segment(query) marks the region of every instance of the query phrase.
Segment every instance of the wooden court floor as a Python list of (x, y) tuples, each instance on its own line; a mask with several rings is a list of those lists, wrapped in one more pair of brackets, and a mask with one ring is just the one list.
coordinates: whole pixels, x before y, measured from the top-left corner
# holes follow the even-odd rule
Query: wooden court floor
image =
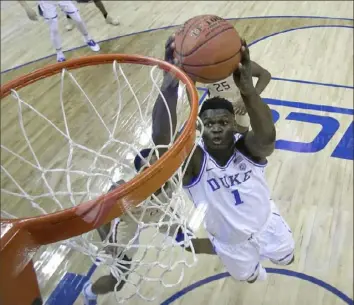
[[(226, 272), (217, 257), (201, 255), (196, 266), (186, 271), (184, 279), (177, 287), (164, 290), (160, 298), (151, 304), (191, 304), (280, 305), (287, 304), (330, 305), (353, 304), (353, 37), (353, 3), (349, 1), (286, 1), (209, 2), (141, 1), (137, 2), (119, 1), (106, 1), (110, 13), (121, 17), (121, 25), (117, 27), (107, 25), (93, 4), (78, 4), (81, 14), (91, 34), (101, 44), (101, 53), (130, 53), (162, 57), (164, 41), (177, 28), (169, 26), (178, 24), (195, 15), (208, 13), (234, 19), (230, 20), (250, 45), (252, 59), (268, 69), (274, 77), (262, 96), (270, 106), (276, 121), (278, 142), (276, 152), (271, 156), (267, 170), (267, 176), (274, 200), (293, 231), (296, 243), (296, 260), (293, 265), (283, 268), (266, 263), (270, 273), (268, 282), (251, 285), (236, 282), (222, 273)], [(2, 83), (47, 64), (55, 62), (46, 24), (41, 20), (36, 23), (29, 21), (17, 2), (1, 2), (1, 79)], [(61, 294), (59, 284), (67, 273), (76, 275), (77, 280), (83, 279), (93, 265), (90, 259), (63, 246), (53, 245), (40, 250), (36, 257), (36, 268), (43, 296), (48, 300), (55, 290), (63, 298), (51, 299), (49, 305), (82, 305), (84, 300), (77, 294), (81, 286), (68, 283), (65, 289), (71, 291), (70, 298)], [(110, 106), (115, 92), (108, 75), (111, 66), (85, 69), (74, 74), (102, 113), (103, 118), (109, 120), (112, 114)], [(99, 145), (103, 131), (97, 122), (86, 120), (90, 113), (82, 104), (80, 94), (68, 84), (65, 96), (68, 100), (68, 122), (73, 131), (72, 136), (81, 140), (87, 145)], [(57, 167), (62, 166), (64, 151), (62, 141), (54, 141), (54, 134), (33, 116), (25, 118), (26, 128), (42, 160)], [(21, 97), (57, 122), (61, 122), (58, 88), (60, 83), (56, 77), (24, 89)], [(1, 102), (1, 143), (24, 155), (29, 156), (19, 129), (16, 102), (8, 98)], [(64, 28), (64, 17), (59, 13), (63, 44), (68, 59), (91, 54), (90, 48), (84, 47), (78, 31), (66, 32)], [(39, 185), (32, 178), (30, 169), (21, 166), (8, 153), (1, 151), (1, 165), (15, 174), (20, 181), (30, 187)], [(124, 108), (124, 118), (119, 133), (122, 138), (140, 138), (145, 129), (137, 119), (129, 128), (128, 119), (137, 110), (127, 102)], [(2, 209), (19, 216), (27, 216), (34, 211), (17, 199), (2, 193), (1, 200)], [(132, 70), (130, 74), (133, 83), (143, 90), (148, 88), (145, 72)], [(99, 305), (115, 304), (114, 295), (108, 295), (99, 299)], [(103, 268), (91, 269), (93, 280), (108, 271)], [(1, 172), (1, 188), (11, 188), (11, 184)], [(137, 297), (130, 300), (127, 304), (146, 304)], [(79, 157), (74, 160), (78, 166), (86, 166), (85, 160)], [(157, 288), (152, 284), (144, 286), (145, 292)], [(60, 185), (60, 177), (51, 177)], [(206, 236), (202, 228), (197, 236)], [(193, 284), (196, 288), (190, 291), (186, 288)], [(199, 84), (201, 96), (204, 89)], [(179, 291), (185, 292), (173, 297)]]

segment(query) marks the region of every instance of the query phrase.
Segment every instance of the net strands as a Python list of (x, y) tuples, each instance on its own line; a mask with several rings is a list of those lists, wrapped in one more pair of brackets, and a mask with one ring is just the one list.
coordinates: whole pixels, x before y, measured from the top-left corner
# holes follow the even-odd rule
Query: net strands
[[(150, 147), (159, 158), (158, 147), (153, 144), (151, 137), (151, 110), (158, 94), (162, 95), (160, 88), (162, 72), (157, 66), (149, 67), (149, 84), (132, 85), (127, 77), (121, 64), (114, 60), (113, 65), (114, 84), (116, 88), (112, 101), (111, 117), (107, 119), (102, 116), (97, 106), (86, 92), (72, 73), (65, 69), (60, 72), (60, 125), (51, 120), (34, 106), (23, 99), (18, 91), (11, 89), (11, 98), (17, 102), (19, 128), (28, 153), (24, 156), (16, 150), (1, 143), (2, 152), (12, 156), (12, 163), (2, 162), (1, 167), (2, 180), (1, 187), (2, 196), (16, 201), (17, 210), (31, 211), (34, 215), (42, 215), (76, 206), (81, 203), (94, 199), (106, 192), (120, 179), (128, 181), (137, 175), (132, 160), (135, 155), (140, 155), (141, 148)], [(121, 280), (126, 282), (126, 293), (116, 292), (117, 303), (121, 303), (137, 295), (145, 300), (154, 301), (160, 292), (144, 294), (144, 285), (148, 282), (156, 282), (162, 291), (163, 287), (170, 287), (179, 284), (183, 278), (184, 268), (193, 266), (197, 260), (192, 250), (192, 256), (180, 245), (188, 245), (190, 237), (194, 236), (192, 231), (188, 228), (188, 220), (195, 210), (182, 191), (183, 168), (179, 168), (168, 182), (168, 189), (162, 188), (159, 195), (153, 194), (135, 208), (127, 206), (126, 211), (116, 222), (117, 226), (111, 226), (109, 233), (103, 241), (99, 239), (96, 230), (58, 243), (89, 256), (94, 264), (107, 266), (118, 281), (116, 287), (120, 286)], [(102, 131), (100, 137), (104, 140), (101, 146), (92, 147), (74, 135), (78, 133), (71, 129), (65, 100), (67, 81), (76, 87), (89, 109), (90, 119), (94, 116)], [(48, 162), (44, 165), (27, 129), (26, 117), (29, 112), (33, 115), (32, 119), (39, 119), (55, 132), (57, 137), (61, 137), (66, 146), (61, 152), (66, 154), (65, 158)], [(128, 99), (134, 106), (135, 111), (130, 119), (138, 120), (144, 135), (138, 141), (127, 137), (117, 137), (122, 129), (122, 119)], [(170, 148), (175, 140), (177, 132), (183, 127), (185, 115), (190, 108), (184, 86), (180, 86), (178, 106), (179, 120), (175, 134), (170, 134), (171, 142), (164, 147)], [(23, 172), (11, 171), (11, 165), (15, 162), (36, 173), (32, 183), (25, 185), (29, 178), (23, 179)], [(1, 217), (13, 219), (29, 215), (15, 215), (10, 207), (7, 211), (2, 204)], [(176, 242), (175, 238), (178, 232), (182, 232), (186, 238), (184, 242)], [(147, 237), (144, 241), (138, 239), (144, 230)], [(138, 96), (139, 92), (147, 92), (142, 100)], [(132, 258), (128, 266), (124, 256)], [(151, 165), (152, 152), (146, 162)], [(23, 209), (17, 206), (28, 205)], [(83, 166), (78, 166), (78, 159)]]

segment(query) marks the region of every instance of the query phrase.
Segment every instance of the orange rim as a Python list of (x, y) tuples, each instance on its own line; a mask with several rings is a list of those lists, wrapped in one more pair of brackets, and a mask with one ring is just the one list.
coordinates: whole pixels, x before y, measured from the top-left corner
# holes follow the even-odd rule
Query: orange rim
[(41, 79), (57, 74), (64, 69), (70, 70), (82, 67), (103, 64), (112, 64), (115, 60), (120, 63), (128, 63), (157, 66), (161, 69), (175, 74), (177, 78), (185, 84), (190, 97), (191, 110), (182, 133), (167, 152), (153, 165), (146, 170), (108, 194), (104, 194), (94, 200), (84, 203), (72, 208), (50, 214), (28, 218), (20, 218), (15, 220), (1, 219), (3, 225), (11, 223), (11, 229), (1, 236), (0, 252), (9, 243), (13, 234), (17, 230), (24, 230), (30, 233), (34, 240), (34, 244), (38, 246), (56, 242), (88, 232), (120, 216), (127, 210), (135, 206), (144, 200), (170, 178), (182, 164), (192, 150), (195, 141), (196, 129), (196, 123), (198, 112), (198, 96), (197, 91), (191, 79), (181, 70), (173, 65), (161, 60), (138, 55), (114, 54), (100, 55), (88, 56), (50, 65), (20, 77), (1, 86), (1, 98), (8, 96), (12, 89), (18, 90)]

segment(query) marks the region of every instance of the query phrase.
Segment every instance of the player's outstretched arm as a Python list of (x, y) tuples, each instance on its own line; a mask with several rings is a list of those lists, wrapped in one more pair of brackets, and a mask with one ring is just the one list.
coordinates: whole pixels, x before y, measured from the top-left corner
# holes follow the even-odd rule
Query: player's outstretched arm
[[(152, 119), (152, 138), (156, 146), (157, 145), (168, 145), (171, 141), (171, 133), (174, 134), (176, 127), (177, 118), (176, 109), (178, 97), (178, 90), (179, 82), (177, 78), (172, 74), (164, 71), (164, 75), (161, 87), (160, 89), (162, 94), (159, 95), (155, 103), (153, 108)], [(174, 37), (172, 36), (168, 38), (165, 47), (165, 56), (164, 60), (172, 64), (177, 64), (173, 57), (174, 47)], [(172, 133), (170, 127), (170, 121), (169, 112), (170, 112), (172, 123)]]
[(251, 61), (251, 64), (252, 76), (258, 78), (255, 88), (258, 94), (260, 95), (265, 89), (268, 85), (271, 79), (271, 73), (267, 70), (261, 66), (257, 63), (253, 61)]
[(249, 114), (252, 130), (247, 133), (244, 140), (246, 148), (253, 157), (264, 158), (270, 155), (274, 150), (274, 145), (276, 137), (276, 132), (270, 108), (262, 100), (252, 82), (252, 67), (249, 52), (249, 50), (245, 41), (243, 41), (243, 45), (241, 49), (242, 55), (242, 59), (237, 70), (234, 72), (233, 77), (236, 84), (240, 91), (248, 113)]
[[(179, 80), (173, 75), (171, 73), (165, 72), (161, 87), (162, 94), (159, 95), (154, 105), (152, 116), (152, 138), (156, 146), (157, 145), (168, 145), (171, 141), (171, 135), (175, 132), (177, 120), (177, 116), (176, 109), (178, 97), (178, 90)], [(193, 178), (198, 175), (202, 167), (203, 153), (199, 146), (195, 150), (186, 170), (183, 180), (183, 185), (188, 185)], [(174, 43), (174, 34), (167, 40), (165, 47), (165, 61), (173, 64), (178, 65), (177, 60), (173, 56), (175, 44)], [(170, 115), (172, 121), (172, 134), (170, 129)], [(165, 150), (160, 150), (160, 154), (164, 154)]]

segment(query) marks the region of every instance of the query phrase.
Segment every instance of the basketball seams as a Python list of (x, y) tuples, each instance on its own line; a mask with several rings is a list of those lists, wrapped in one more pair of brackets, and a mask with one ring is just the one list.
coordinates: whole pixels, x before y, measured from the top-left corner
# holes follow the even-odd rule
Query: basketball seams
[[(199, 74), (191, 72), (192, 71), (188, 71), (188, 74), (191, 76), (193, 76), (201, 80), (204, 80), (209, 82), (207, 83), (214, 82), (212, 83), (216, 82), (219, 82), (220, 80), (219, 78), (215, 79), (211, 78), (207, 78), (199, 75)], [(236, 57), (238, 53), (236, 53), (233, 57), (232, 57), (227, 60), (232, 60), (234, 57), (235, 55)], [(212, 64), (208, 65), (203, 66), (205, 67), (209, 67), (214, 65), (215, 64)], [(221, 63), (224, 63), (228, 61), (226, 60)], [(202, 81), (197, 80), (200, 82)]]
[[(200, 23), (200, 18), (199, 20), (197, 16), (196, 18), (195, 16), (196, 20), (190, 24), (188, 28), (183, 30), (182, 33), (183, 33), (183, 37), (181, 43), (181, 50), (183, 50), (183, 46), (186, 38), (187, 38), (188, 35), (186, 35), (195, 24)], [(180, 54), (175, 48), (175, 53), (180, 57), (185, 55)], [(205, 15), (208, 16), (210, 15)], [(204, 19), (203, 20), (204, 22)]]
[[(176, 54), (185, 58), (191, 55), (195, 52), (200, 48), (210, 41), (210, 40), (219, 35), (229, 30), (235, 29), (233, 28), (235, 27), (231, 26), (227, 28), (222, 30), (223, 31), (218, 32), (212, 36), (208, 39), (206, 40), (201, 44), (193, 49), (189, 52), (185, 54), (182, 54), (175, 50)], [(183, 50), (183, 42), (181, 45), (181, 49)], [(188, 36), (186, 35), (185, 34), (184, 39)], [(183, 41), (184, 43), (184, 40)]]
[(193, 72), (188, 72), (188, 75), (193, 76), (199, 79), (199, 80), (196, 81), (201, 82), (200, 80), (203, 80), (211, 83), (215, 83), (220, 81), (220, 79), (211, 79), (200, 76), (197, 74), (191, 73)]
[(204, 65), (206, 64), (183, 64), (184, 68), (185, 66), (188, 67), (207, 67), (220, 64), (225, 62), (231, 59), (236, 56), (236, 55), (240, 53), (241, 49), (241, 46), (240, 49), (238, 51), (228, 58), (218, 62), (213, 62), (215, 63)]

